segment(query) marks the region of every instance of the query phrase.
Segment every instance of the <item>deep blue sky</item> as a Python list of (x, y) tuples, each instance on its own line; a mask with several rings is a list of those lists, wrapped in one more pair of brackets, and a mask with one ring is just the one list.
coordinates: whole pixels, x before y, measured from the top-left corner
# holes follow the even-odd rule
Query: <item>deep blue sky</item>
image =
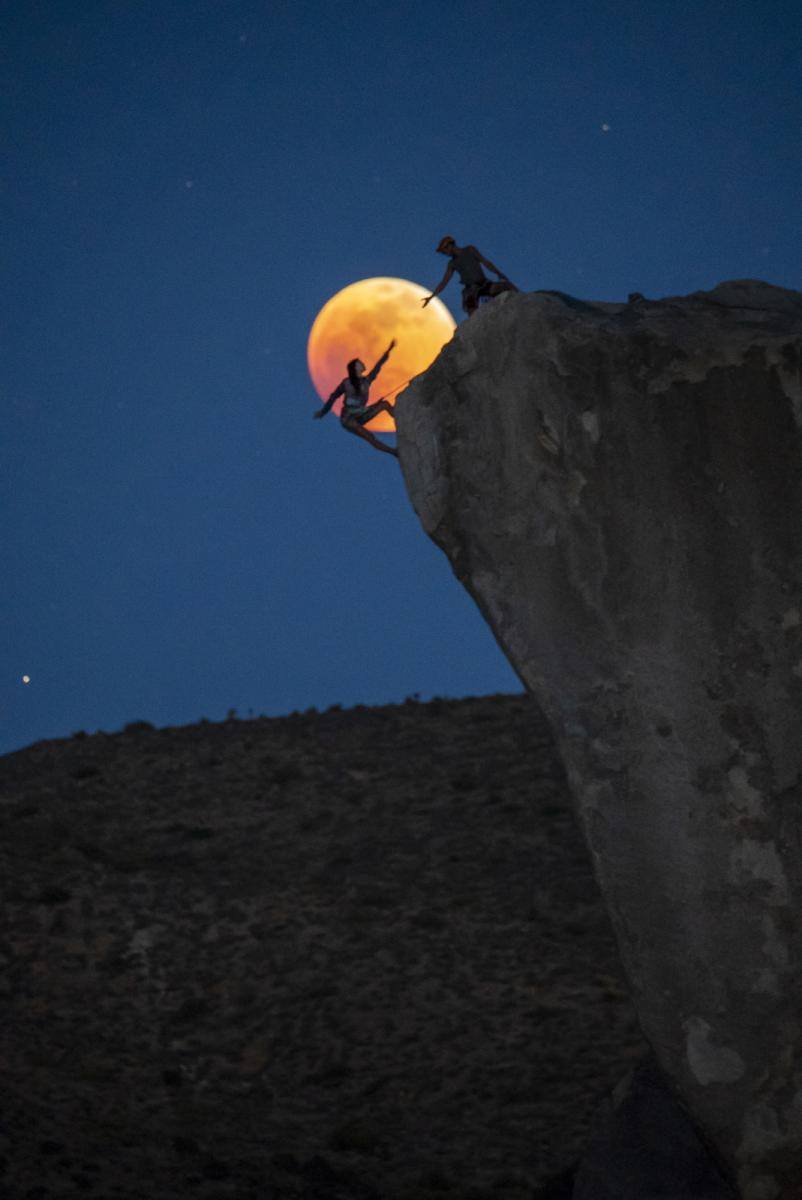
[[(406, 499), (397, 464), (344, 434), (333, 417), (319, 424), (304, 356), (308, 330), (319, 309), (336, 290), (360, 278), (389, 273), (434, 286), (445, 264), (432, 250), (444, 232), (477, 244), (524, 289), (556, 288), (594, 299), (683, 293), (741, 276), (802, 287), (802, 11), (798, 1), (612, 0), (378, 4), (247, 0), (18, 0), (2, 3), (3, 271), (8, 314), (2, 332), (2, 610), (0, 751), (80, 730), (114, 729), (136, 718), (162, 724), (344, 704), (517, 689), (518, 682), (440, 552), (426, 540)], [(459, 317), (457, 285), (443, 295)]]

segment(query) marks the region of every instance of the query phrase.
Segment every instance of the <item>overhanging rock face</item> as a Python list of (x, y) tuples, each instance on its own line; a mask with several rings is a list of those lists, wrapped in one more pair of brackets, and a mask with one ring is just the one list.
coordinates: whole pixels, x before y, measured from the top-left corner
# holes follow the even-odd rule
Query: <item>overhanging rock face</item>
[(397, 407), (402, 468), (412, 502), (428, 534), (444, 549), (526, 686), (535, 694), (557, 733), (643, 1027), (663, 1070), (748, 1200), (796, 1196), (802, 1180), (802, 720), (802, 294), (740, 280), (686, 297), (624, 305), (588, 304), (550, 292), (502, 297), (463, 325), (432, 367), (403, 394)]

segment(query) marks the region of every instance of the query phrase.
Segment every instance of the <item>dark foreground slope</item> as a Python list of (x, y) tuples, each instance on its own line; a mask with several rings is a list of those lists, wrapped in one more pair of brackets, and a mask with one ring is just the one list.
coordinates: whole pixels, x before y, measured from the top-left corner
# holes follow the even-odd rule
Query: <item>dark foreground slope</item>
[(0, 1192), (7, 1200), (84, 1196), (111, 1198), (390, 1198), (523, 1197), (581, 1151), (594, 1105), (641, 1049), (609, 929), (570, 808), (551, 737), (536, 708), (523, 696), (498, 696), (156, 730), (138, 724), (121, 733), (42, 743), (0, 760), (4, 910), (2, 934)]

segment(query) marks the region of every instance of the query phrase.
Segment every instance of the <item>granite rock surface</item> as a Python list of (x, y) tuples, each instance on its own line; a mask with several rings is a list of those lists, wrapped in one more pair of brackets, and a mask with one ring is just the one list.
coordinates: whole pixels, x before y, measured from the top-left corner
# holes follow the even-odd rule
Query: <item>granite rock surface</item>
[(802, 295), (748, 279), (684, 297), (616, 304), (589, 303), (557, 293), (502, 296), (464, 324), (433, 366), (401, 395), (397, 407), (401, 461), (409, 493), (426, 531), (441, 546), (555, 731), (641, 1023), (661, 1068), (746, 1200), (796, 1196), (802, 1171), (802, 864), (799, 805), (802, 770), (802, 375)]

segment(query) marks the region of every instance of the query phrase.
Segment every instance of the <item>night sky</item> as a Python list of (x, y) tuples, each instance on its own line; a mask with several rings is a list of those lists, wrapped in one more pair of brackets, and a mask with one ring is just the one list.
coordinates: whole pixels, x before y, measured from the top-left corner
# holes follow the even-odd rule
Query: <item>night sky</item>
[[(323, 707), (518, 690), (518, 681), (441, 553), (426, 539), (407, 500), (397, 463), (311, 414), (319, 404), (306, 371), (306, 339), (315, 314), (336, 291), (359, 278), (391, 274), (433, 287), (446, 264), (433, 250), (443, 233), (476, 244), (524, 290), (557, 289), (595, 300), (681, 294), (745, 276), (802, 288), (802, 10), (798, 1), (617, 0), (375, 4), (231, 0), (21, 0), (2, 4), (4, 325), (2, 331), (2, 665), (0, 750), (143, 719), (159, 725)], [(461, 317), (455, 281), (442, 298)]]

